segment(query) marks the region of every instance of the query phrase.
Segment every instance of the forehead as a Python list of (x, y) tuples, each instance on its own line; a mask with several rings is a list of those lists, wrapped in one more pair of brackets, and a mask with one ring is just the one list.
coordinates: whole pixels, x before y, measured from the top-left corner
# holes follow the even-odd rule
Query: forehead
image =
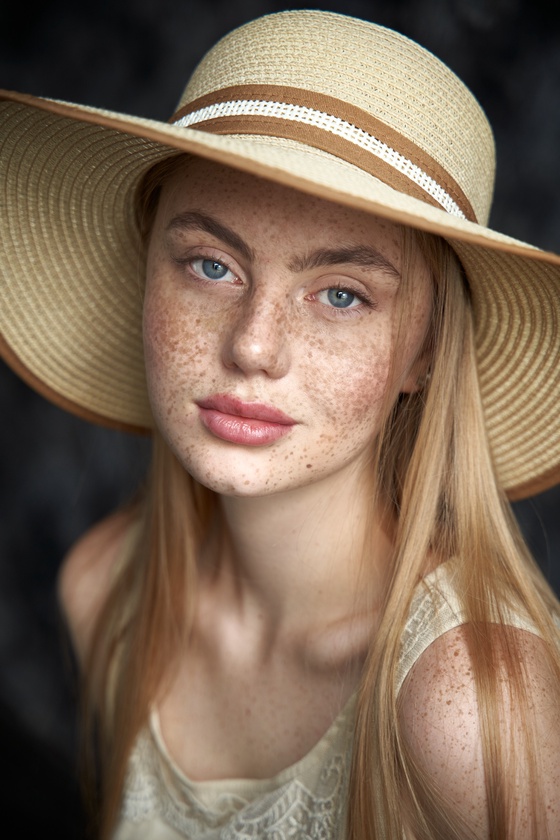
[(295, 251), (304, 249), (313, 241), (314, 245), (331, 245), (335, 244), (355, 245), (376, 244), (396, 267), (400, 266), (402, 246), (402, 228), (398, 225), (365, 212), (316, 197), (253, 175), (198, 158), (189, 157), (179, 164), (177, 170), (164, 181), (157, 216), (165, 227), (175, 215), (191, 209), (208, 212), (245, 236), (263, 238), (271, 245), (278, 240), (288, 241)]

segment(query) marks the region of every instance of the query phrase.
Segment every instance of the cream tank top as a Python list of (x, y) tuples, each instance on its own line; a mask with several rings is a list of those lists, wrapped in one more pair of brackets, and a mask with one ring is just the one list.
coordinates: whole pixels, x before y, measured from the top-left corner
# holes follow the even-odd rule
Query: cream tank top
[[(157, 717), (153, 712), (148, 726), (141, 732), (131, 756), (120, 818), (113, 840), (258, 840), (341, 840), (345, 833), (345, 809), (356, 699), (353, 695), (316, 746), (303, 758), (269, 780), (239, 779), (193, 782), (175, 765), (163, 741)], [(446, 632), (464, 623), (464, 618), (453, 580), (453, 560), (439, 567), (422, 581), (415, 594), (404, 632), (396, 686), (399, 691), (410, 669), (429, 645)], [(507, 623), (521, 629), (534, 630), (521, 616), (511, 613)]]

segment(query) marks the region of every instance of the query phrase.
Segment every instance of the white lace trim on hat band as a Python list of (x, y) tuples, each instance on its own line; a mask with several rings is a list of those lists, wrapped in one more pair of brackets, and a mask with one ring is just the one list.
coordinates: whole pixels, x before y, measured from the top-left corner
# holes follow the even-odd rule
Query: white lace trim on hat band
[(190, 127), (202, 122), (223, 117), (253, 116), (270, 117), (297, 122), (320, 128), (337, 136), (371, 153), (417, 184), (444, 209), (450, 214), (466, 219), (465, 214), (441, 185), (412, 161), (374, 136), (346, 121), (322, 111), (303, 106), (274, 101), (252, 100), (233, 100), (213, 104), (199, 109), (176, 120), (173, 125), (180, 127)]

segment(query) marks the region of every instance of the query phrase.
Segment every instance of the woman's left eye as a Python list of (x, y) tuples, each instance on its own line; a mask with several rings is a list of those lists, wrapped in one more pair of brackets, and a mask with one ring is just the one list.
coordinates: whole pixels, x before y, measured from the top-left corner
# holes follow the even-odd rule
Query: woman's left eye
[(350, 290), (342, 288), (330, 288), (321, 291), (315, 295), (317, 300), (322, 303), (338, 309), (348, 309), (358, 307), (363, 301), (359, 296)]
[(214, 281), (223, 281), (221, 280), (231, 281), (235, 280), (235, 276), (225, 264), (217, 260), (208, 258), (200, 258), (192, 261), (191, 266), (195, 274), (203, 279)]

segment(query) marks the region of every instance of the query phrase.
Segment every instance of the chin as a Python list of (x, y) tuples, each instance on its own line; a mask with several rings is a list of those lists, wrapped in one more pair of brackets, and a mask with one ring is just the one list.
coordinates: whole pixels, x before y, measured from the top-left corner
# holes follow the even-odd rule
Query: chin
[(219, 459), (218, 463), (214, 463), (214, 458), (210, 463), (205, 459), (198, 457), (182, 457), (180, 452), (174, 452), (186, 471), (201, 485), (220, 495), (235, 497), (250, 497), (266, 495), (271, 492), (270, 487), (275, 483), (272, 478), (261, 470), (251, 469), (251, 465), (243, 458), (236, 458), (236, 464), (229, 464), (225, 458)]
[(250, 498), (264, 497), (301, 488), (314, 483), (319, 478), (307, 471), (302, 475), (289, 474), (285, 460), (276, 465), (276, 470), (270, 463), (265, 465), (251, 463), (254, 459), (240, 453), (235, 459), (220, 458), (219, 463), (202, 463), (200, 458), (190, 459), (180, 459), (187, 472), (199, 483), (216, 493), (227, 497)]
[(204, 474), (200, 474), (194, 471), (190, 473), (196, 481), (210, 490), (224, 497), (241, 498), (253, 498), (264, 497), (288, 488), (278, 487), (271, 487), (269, 482), (251, 481), (247, 479), (240, 481), (235, 478), (228, 478), (224, 476), (215, 476)]

